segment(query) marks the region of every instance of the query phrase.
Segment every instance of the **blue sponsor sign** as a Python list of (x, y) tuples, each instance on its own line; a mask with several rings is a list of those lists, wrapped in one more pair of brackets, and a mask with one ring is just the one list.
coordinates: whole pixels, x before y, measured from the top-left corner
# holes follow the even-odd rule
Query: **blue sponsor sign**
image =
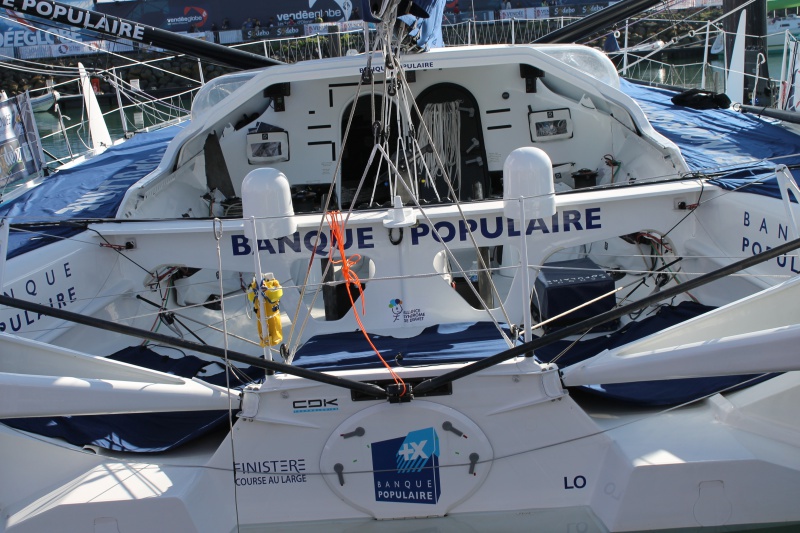
[(439, 471), (439, 438), (434, 428), (431, 427), (410, 432), (406, 436), (372, 443), (371, 447), (376, 501), (407, 503), (436, 504), (441, 494)]

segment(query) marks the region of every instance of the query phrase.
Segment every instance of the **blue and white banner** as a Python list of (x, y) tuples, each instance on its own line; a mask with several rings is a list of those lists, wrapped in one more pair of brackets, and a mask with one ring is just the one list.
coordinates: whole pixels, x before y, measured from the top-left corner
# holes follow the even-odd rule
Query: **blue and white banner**
[(41, 148), (37, 129), (34, 122), (29, 100), (26, 94), (0, 102), (0, 186), (6, 186), (36, 174), (42, 166)]
[[(46, 27), (39, 27), (42, 22), (39, 18), (21, 14), (11, 9), (0, 9), (0, 47), (15, 47), (39, 45), (51, 45), (63, 42), (82, 41), (83, 37), (79, 30), (58, 24), (48, 23)], [(91, 0), (59, 0), (63, 3), (90, 10), (94, 4)]]

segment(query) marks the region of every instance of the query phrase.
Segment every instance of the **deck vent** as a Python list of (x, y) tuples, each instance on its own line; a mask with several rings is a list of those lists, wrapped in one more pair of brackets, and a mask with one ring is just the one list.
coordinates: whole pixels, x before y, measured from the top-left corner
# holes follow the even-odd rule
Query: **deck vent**
[(544, 70), (525, 64), (520, 64), (520, 75), (525, 81), (525, 85), (526, 93), (536, 93), (536, 80), (545, 76)]

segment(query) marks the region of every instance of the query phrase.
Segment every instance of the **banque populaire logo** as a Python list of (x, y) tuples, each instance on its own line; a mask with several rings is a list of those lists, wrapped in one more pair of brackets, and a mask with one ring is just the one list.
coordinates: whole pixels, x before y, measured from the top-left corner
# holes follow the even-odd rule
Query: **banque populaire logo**
[(407, 503), (436, 504), (441, 494), (439, 470), (439, 438), (434, 428), (430, 427), (409, 432), (406, 436), (372, 443), (371, 447), (372, 453), (375, 494), (376, 501)]

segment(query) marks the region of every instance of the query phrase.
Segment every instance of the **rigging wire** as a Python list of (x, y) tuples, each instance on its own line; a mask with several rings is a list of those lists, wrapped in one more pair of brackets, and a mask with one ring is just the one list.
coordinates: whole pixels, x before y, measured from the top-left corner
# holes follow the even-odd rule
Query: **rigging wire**
[[(716, 26), (719, 21), (745, 8), (757, 0), (748, 0), (727, 12), (725, 12), (719, 17), (707, 23), (710, 25)], [(661, 48), (650, 52), (627, 65), (628, 69), (641, 62), (647, 60), (652, 56), (664, 50)], [(688, 31), (685, 35), (674, 38), (668, 42), (666, 47), (676, 43), (689, 35)]]
[[(109, 50), (103, 50), (107, 57), (111, 56), (115, 57), (125, 62), (123, 66), (146, 65), (169, 74), (197, 83), (198, 81), (175, 72), (159, 67), (151, 64), (160, 61), (167, 60), (179, 57), (191, 57), (184, 54), (175, 54), (142, 62), (137, 61), (119, 53)], [(37, 28), (42, 32), (63, 41), (67, 41), (88, 48), (92, 48), (92, 51), (98, 51), (86, 42), (78, 40), (63, 34), (42, 28)], [(126, 39), (114, 39), (107, 35), (96, 34), (87, 29), (83, 29), (90, 34), (96, 35), (106, 41), (112, 42), (116, 44), (122, 43), (126, 43)], [(8, 17), (0, 15), (0, 19), (4, 19), (11, 22), (16, 22)], [(47, 26), (47, 22), (37, 20), (37, 24), (41, 24)], [(99, 72), (104, 72), (107, 70), (102, 70)], [(71, 69), (76, 67), (67, 67)], [(207, 61), (213, 63), (213, 61)]]
[[(213, 232), (216, 244), (219, 277), (219, 285), (223, 332), (223, 351), (225, 366), (225, 370), (226, 388), (230, 391), (230, 368), (233, 366), (228, 357), (229, 344), (228, 341), (227, 322), (225, 313), (224, 290), (223, 277), (221, 274), (223, 271), (223, 266), (221, 248), (221, 240), (223, 233), (223, 221), (215, 217), (214, 221)], [(236, 452), (234, 443), (233, 418), (233, 400), (230, 394), (228, 396), (228, 417), (229, 427), (231, 460), (234, 465), (236, 464)], [(236, 480), (236, 468), (232, 468), (233, 478), (234, 506), (237, 532), (240, 530), (240, 518), (238, 496), (238, 492)]]

